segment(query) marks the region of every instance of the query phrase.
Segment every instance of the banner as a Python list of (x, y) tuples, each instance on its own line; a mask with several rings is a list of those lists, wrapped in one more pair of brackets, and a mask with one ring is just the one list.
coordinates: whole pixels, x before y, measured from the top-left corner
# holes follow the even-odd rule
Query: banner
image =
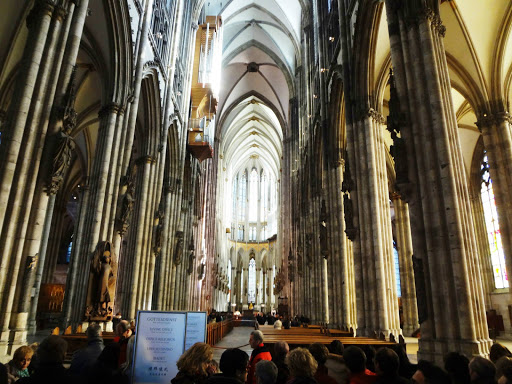
[(207, 312), (187, 312), (186, 336), (185, 347), (185, 351), (189, 349), (191, 346), (197, 342), (206, 343)]
[(178, 372), (176, 363), (184, 351), (187, 316), (186, 312), (174, 312), (138, 311), (134, 361), (133, 383), (138, 384), (169, 384)]

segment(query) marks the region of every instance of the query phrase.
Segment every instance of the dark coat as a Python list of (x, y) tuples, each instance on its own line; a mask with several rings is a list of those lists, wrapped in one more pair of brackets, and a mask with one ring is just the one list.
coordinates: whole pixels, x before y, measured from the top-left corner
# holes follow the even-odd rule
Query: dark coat
[(234, 377), (229, 377), (222, 374), (216, 374), (212, 376), (207, 380), (206, 384), (244, 384), (243, 382)]
[(174, 377), (171, 381), (172, 384), (205, 384), (207, 379), (207, 377), (205, 377), (197, 375), (190, 375), (186, 373), (182, 372), (178, 372), (178, 373), (175, 378)]
[(100, 355), (104, 348), (103, 339), (100, 337), (88, 341), (88, 346), (75, 352), (73, 356), (70, 368), (70, 373), (82, 376), (88, 373), (95, 363)]
[(86, 382), (83, 378), (70, 374), (69, 370), (64, 368), (61, 363), (45, 363), (47, 364), (40, 363), (38, 368), (32, 376), (27, 378), (22, 378), (17, 381), (16, 384), (49, 384), (47, 383), (56, 384), (85, 384)]

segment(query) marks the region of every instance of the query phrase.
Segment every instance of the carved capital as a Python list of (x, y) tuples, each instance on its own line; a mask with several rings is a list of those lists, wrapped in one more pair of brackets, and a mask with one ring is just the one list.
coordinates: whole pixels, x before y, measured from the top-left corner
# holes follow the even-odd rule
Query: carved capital
[(114, 103), (109, 103), (102, 107), (98, 113), (99, 118), (101, 119), (110, 115), (111, 114), (117, 114), (121, 115), (124, 113), (124, 109), (120, 104)]
[(61, 22), (64, 20), (67, 15), (67, 12), (65, 8), (60, 5), (56, 5), (54, 9), (53, 17), (58, 21)]
[(55, 4), (50, 0), (43, 0), (41, 1), (37, 1), (27, 17), (26, 22), (28, 30), (36, 25), (37, 20), (41, 17), (51, 17), (53, 13), (55, 8)]
[(199, 27), (198, 23), (194, 22), (192, 22), (191, 25), (191, 27), (193, 31), (197, 31)]

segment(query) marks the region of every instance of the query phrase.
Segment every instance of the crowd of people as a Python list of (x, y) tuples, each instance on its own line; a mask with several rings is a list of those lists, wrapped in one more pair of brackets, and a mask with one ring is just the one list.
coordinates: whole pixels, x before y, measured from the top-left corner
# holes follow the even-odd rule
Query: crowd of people
[(266, 314), (262, 312), (258, 312), (256, 316), (256, 323), (259, 325), (273, 325), (277, 330), (282, 328), (286, 329), (290, 329), (290, 327), (298, 327), (300, 326), (307, 327), (310, 322), (309, 318), (302, 315), (297, 315), (293, 317), (283, 316), (278, 313), (274, 314), (270, 312)]
[(29, 346), (21, 346), (14, 352), (12, 360), (4, 365), (0, 363), (0, 384), (56, 384), (86, 384), (90, 383), (99, 384), (130, 384), (131, 365), (134, 338), (132, 334), (132, 325), (126, 321), (117, 321), (116, 336), (111, 344), (103, 345), (101, 325), (92, 322), (86, 330), (87, 347), (74, 352), (69, 369), (64, 367), (68, 345), (65, 339), (57, 335), (52, 335), (46, 338), (39, 344), (33, 344)]
[[(237, 347), (223, 351), (219, 364), (214, 360), (212, 347), (204, 343), (196, 343), (183, 354), (177, 362), (178, 374), (171, 380), (171, 384), (373, 384), (512, 384), (512, 353), (505, 347), (497, 343), (492, 346), (489, 359), (477, 356), (470, 359), (455, 351), (444, 356), (444, 366), (440, 367), (426, 360), (420, 360), (417, 365), (410, 362), (403, 346), (398, 344), (376, 350), (370, 346), (351, 346), (346, 348), (337, 339), (328, 346), (318, 343), (311, 344), (308, 348), (296, 348), (290, 351), (288, 344), (282, 341), (275, 343), (271, 354), (265, 343), (262, 331), (255, 330), (250, 333), (249, 344), (252, 349), (251, 356)], [(23, 384), (59, 384), (63, 383), (84, 384), (131, 384), (131, 368), (134, 338), (131, 325), (125, 320), (117, 322), (116, 337), (112, 343), (104, 345), (100, 325), (92, 323), (86, 330), (88, 345), (74, 353), (68, 370), (64, 366), (68, 343), (61, 337), (56, 335), (49, 336), (38, 345), (22, 346), (14, 352), (12, 360), (4, 365), (0, 363), (0, 384), (12, 383)]]
[(491, 350), (490, 359), (475, 356), (470, 360), (465, 356), (456, 352), (448, 353), (444, 359), (444, 368), (425, 360), (420, 360), (417, 365), (410, 362), (403, 346), (397, 344), (390, 348), (384, 347), (377, 350), (370, 346), (359, 347), (353, 346), (345, 348), (340, 341), (333, 341), (328, 347), (319, 343), (312, 344), (307, 348), (296, 348), (290, 351), (288, 344), (282, 341), (274, 344), (273, 353), (265, 346), (262, 331), (256, 330), (250, 333), (249, 343), (252, 349), (250, 357), (240, 349), (228, 349), (221, 355), (219, 370), (210, 368), (213, 354), (211, 347), (202, 343), (197, 343), (184, 353), (178, 362), (179, 373), (170, 383), (175, 384), (345, 384), (405, 384), (409, 383), (424, 384), (507, 384), (512, 383), (512, 353), (500, 344), (494, 344)]

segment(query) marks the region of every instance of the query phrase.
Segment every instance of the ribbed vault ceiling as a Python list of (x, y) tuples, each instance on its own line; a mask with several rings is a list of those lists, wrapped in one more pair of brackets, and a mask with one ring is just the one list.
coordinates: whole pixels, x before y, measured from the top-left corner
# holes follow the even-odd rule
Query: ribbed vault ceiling
[(295, 92), (294, 85), (295, 70), (301, 57), (300, 51), (301, 17), (305, 0), (206, 0), (204, 6), (206, 15), (221, 15), (223, 22), (223, 45), (222, 81), (218, 109), (218, 133), (220, 140), (220, 153), (230, 176), (242, 167), (257, 160), (279, 180), (280, 176), (283, 134), (287, 129), (289, 114), (289, 101)]

